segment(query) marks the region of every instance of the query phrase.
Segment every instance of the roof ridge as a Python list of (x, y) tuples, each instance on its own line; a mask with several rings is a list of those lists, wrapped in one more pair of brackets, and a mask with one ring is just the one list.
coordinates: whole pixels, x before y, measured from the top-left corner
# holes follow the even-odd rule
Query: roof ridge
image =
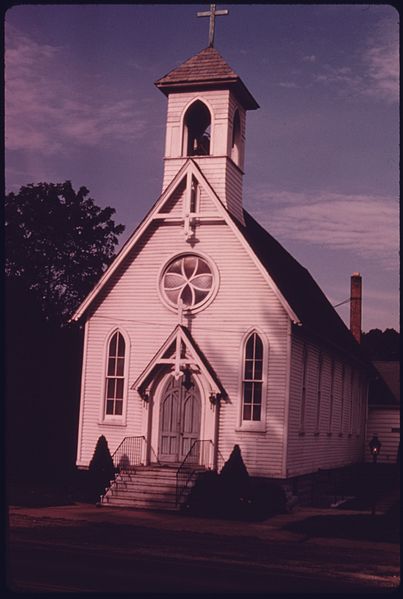
[[(179, 66), (175, 67), (155, 82), (156, 86), (170, 82), (177, 82), (182, 80), (191, 81), (229, 78), (240, 79), (236, 72), (230, 66), (221, 55), (215, 47), (206, 47), (201, 50), (184, 61)], [(214, 76), (210, 76), (213, 70)]]

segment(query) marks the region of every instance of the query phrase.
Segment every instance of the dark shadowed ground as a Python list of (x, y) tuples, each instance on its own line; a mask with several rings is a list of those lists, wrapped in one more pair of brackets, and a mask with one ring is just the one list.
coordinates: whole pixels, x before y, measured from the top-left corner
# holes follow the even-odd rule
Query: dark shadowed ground
[(218, 592), (319, 592), (324, 593), (379, 592), (396, 590), (400, 582), (398, 533), (394, 530), (382, 536), (380, 532), (387, 520), (383, 515), (324, 509), (298, 508), (294, 513), (275, 516), (263, 522), (237, 522), (116, 508), (97, 508), (87, 504), (40, 508), (11, 507), (9, 516), (8, 585), (13, 591), (40, 592), (169, 592), (173, 593)]

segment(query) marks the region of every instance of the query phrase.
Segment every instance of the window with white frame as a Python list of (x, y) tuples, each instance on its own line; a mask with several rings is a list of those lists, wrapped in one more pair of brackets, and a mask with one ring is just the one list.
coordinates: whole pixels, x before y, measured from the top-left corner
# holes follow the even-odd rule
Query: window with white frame
[(262, 338), (256, 332), (252, 332), (247, 339), (244, 346), (243, 365), (242, 396), (242, 422), (261, 422), (263, 418), (262, 408), (263, 400), (263, 389), (264, 375), (263, 371), (264, 349)]
[(345, 364), (343, 362), (342, 366), (341, 387), (341, 391), (340, 414), (340, 435), (343, 433), (344, 415), (345, 396), (346, 392), (346, 379), (347, 377), (346, 372), (347, 368)]
[(302, 378), (301, 393), (300, 416), (300, 433), (304, 433), (305, 425), (305, 415), (306, 393), (306, 384), (307, 368), (308, 352), (307, 345), (305, 342), (303, 346), (302, 357)]
[(323, 362), (323, 354), (321, 350), (319, 353), (318, 359), (317, 382), (317, 395), (316, 416), (315, 429), (315, 433), (319, 433), (320, 429), (320, 423), (321, 401), (322, 380)]
[(204, 258), (198, 255), (191, 253), (187, 253), (178, 256), (169, 262), (163, 271), (160, 283), (160, 287), (163, 299), (170, 307), (178, 309), (180, 299), (184, 308), (188, 310), (192, 310), (199, 309), (206, 306), (212, 299), (217, 289), (217, 277), (214, 272), (213, 266)]
[(123, 416), (124, 387), (125, 355), (126, 345), (123, 335), (117, 330), (112, 336), (108, 344), (106, 372), (105, 395), (105, 416)]
[(357, 391), (358, 395), (357, 400), (357, 406), (355, 426), (355, 434), (358, 436), (361, 432), (361, 423), (362, 405), (364, 390), (364, 386), (363, 388), (364, 382), (362, 373), (358, 373)]
[(354, 407), (355, 405), (354, 399), (355, 401), (355, 375), (354, 370), (355, 369), (351, 368), (350, 381), (350, 400), (349, 421), (349, 434), (351, 435), (353, 431)]

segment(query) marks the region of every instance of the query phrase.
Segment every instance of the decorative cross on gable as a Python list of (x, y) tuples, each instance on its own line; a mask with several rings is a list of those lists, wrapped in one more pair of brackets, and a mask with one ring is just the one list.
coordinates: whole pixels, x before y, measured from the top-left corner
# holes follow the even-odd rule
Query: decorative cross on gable
[(216, 4), (210, 4), (210, 11), (198, 12), (197, 15), (199, 17), (210, 17), (209, 28), (209, 47), (213, 47), (214, 43), (215, 27), (215, 16), (222, 16), (230, 14), (227, 9), (221, 10), (216, 10)]

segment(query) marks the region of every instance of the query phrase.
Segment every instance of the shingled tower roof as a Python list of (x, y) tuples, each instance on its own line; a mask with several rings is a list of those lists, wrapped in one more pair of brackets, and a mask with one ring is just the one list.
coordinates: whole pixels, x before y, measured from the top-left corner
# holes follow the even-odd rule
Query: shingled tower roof
[(184, 91), (196, 88), (211, 89), (221, 89), (225, 87), (232, 89), (235, 94), (246, 109), (255, 109), (259, 107), (256, 101), (245, 86), (240, 78), (226, 62), (214, 47), (207, 47), (155, 82), (155, 85), (166, 95), (173, 91)]

